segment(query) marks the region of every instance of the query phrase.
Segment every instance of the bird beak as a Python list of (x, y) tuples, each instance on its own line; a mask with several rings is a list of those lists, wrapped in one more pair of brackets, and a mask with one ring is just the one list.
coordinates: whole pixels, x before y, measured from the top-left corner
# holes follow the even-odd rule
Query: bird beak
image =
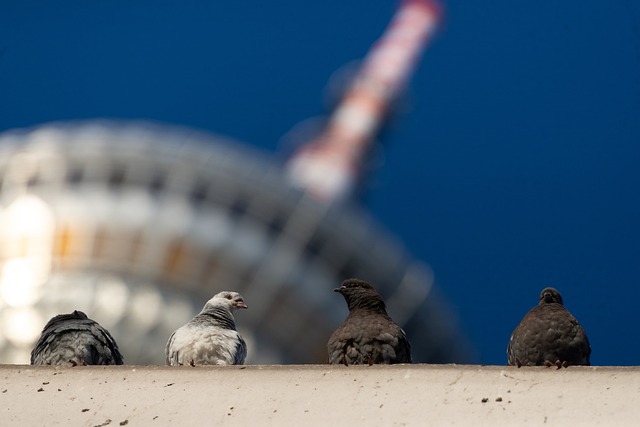
[(345, 288), (341, 287), (339, 287), (332, 290), (335, 292), (342, 293), (342, 290)]
[(241, 308), (246, 309), (249, 307), (243, 302), (245, 301), (240, 301), (236, 303), (236, 308)]

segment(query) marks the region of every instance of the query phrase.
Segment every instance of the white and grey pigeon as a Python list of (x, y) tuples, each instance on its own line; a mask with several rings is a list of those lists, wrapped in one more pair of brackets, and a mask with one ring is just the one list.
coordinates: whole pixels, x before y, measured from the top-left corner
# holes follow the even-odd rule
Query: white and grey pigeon
[(108, 331), (93, 320), (88, 318), (84, 312), (76, 310), (72, 313), (57, 315), (46, 324), (39, 339), (31, 352), (31, 365), (62, 365), (69, 364), (73, 366), (82, 365), (123, 365), (123, 358), (114, 339)]
[(239, 308), (248, 308), (239, 292), (223, 291), (214, 296), (206, 303), (201, 312), (190, 321), (172, 333), (166, 345), (166, 365), (242, 365), (247, 355), (246, 343), (236, 329), (233, 311)]

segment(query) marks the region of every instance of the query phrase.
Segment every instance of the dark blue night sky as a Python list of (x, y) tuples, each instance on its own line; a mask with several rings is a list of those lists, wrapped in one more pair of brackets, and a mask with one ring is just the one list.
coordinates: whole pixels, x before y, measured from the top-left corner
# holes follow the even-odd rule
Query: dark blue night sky
[[(505, 348), (513, 327), (536, 302), (540, 289), (551, 284), (563, 293), (565, 304), (587, 329), (593, 347), (593, 365), (640, 365), (636, 310), (640, 289), (640, 4), (631, 0), (608, 2), (589, 0), (560, 2), (514, 1), (473, 2), (454, 0), (445, 3), (445, 22), (419, 67), (408, 94), (400, 104), (410, 109), (392, 122), (378, 154), (382, 167), (373, 172), (365, 206), (420, 259), (432, 265), (437, 281), (458, 313), (478, 352), (478, 363), (506, 364)], [(98, 118), (147, 119), (205, 129), (278, 153), (283, 150), (279, 139), (297, 123), (323, 113), (323, 92), (332, 73), (351, 61), (362, 57), (386, 26), (397, 2), (368, 0), (308, 2), (294, 1), (80, 1), (52, 2), (48, 1), (0, 2), (0, 131), (56, 120)]]

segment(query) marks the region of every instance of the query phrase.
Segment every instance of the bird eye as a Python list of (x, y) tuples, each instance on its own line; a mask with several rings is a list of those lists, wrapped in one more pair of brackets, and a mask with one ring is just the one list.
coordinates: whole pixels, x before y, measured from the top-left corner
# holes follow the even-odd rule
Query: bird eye
[(227, 299), (231, 300), (232, 298), (232, 296), (228, 294), (226, 296)]

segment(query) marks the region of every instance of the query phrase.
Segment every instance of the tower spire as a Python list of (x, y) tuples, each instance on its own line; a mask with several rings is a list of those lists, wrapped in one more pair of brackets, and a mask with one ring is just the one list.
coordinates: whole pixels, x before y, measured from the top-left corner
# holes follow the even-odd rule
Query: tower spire
[(330, 117), (326, 126), (318, 137), (298, 149), (293, 155), (286, 166), (288, 176), (293, 185), (303, 189), (318, 199), (329, 202), (348, 198), (355, 191), (363, 159), (383, 122), (391, 103), (403, 89), (411, 74), (422, 51), (430, 39), (440, 19), (441, 9), (437, 0), (403, 0), (383, 35), (371, 48), (344, 97)]

